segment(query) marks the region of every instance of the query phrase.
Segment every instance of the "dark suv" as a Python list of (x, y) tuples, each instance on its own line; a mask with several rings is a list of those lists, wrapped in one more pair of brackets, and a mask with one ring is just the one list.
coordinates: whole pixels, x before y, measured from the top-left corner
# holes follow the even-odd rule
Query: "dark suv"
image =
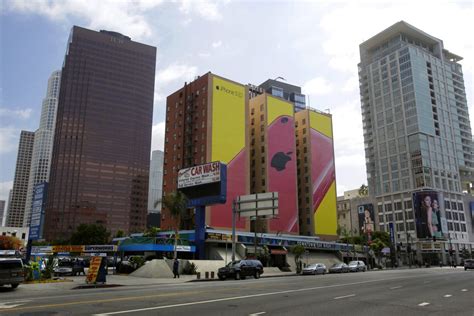
[(474, 269), (474, 259), (465, 259), (464, 262), (464, 269), (466, 270), (470, 269)]
[(12, 288), (17, 288), (20, 283), (24, 282), (24, 272), (23, 267), (22, 260), (17, 258), (0, 258), (0, 286), (10, 284)]
[(236, 260), (238, 261), (233, 261), (218, 270), (218, 276), (220, 280), (224, 280), (229, 277), (233, 277), (237, 280), (241, 279), (245, 279), (246, 276), (254, 276), (257, 280), (263, 272), (263, 267), (262, 263), (258, 260)]

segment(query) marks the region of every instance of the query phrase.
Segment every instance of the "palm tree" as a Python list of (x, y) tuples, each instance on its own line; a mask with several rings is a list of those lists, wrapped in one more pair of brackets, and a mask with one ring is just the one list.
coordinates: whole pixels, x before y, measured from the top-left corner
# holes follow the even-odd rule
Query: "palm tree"
[(368, 186), (364, 184), (362, 184), (361, 187), (360, 187), (358, 192), (361, 197), (368, 196)]
[(171, 218), (172, 218), (176, 221), (174, 232), (175, 232), (174, 237), (174, 258), (177, 258), (177, 245), (178, 233), (180, 225), (181, 216), (183, 216), (187, 209), (188, 201), (187, 197), (180, 191), (176, 191), (164, 196), (163, 199), (155, 201), (155, 207), (160, 203), (162, 203), (164, 207), (168, 209), (170, 213)]

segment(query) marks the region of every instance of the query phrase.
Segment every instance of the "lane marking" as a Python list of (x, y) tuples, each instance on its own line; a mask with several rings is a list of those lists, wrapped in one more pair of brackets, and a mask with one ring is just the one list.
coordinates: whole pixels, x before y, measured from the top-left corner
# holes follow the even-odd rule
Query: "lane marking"
[(394, 286), (396, 287), (391, 287), (390, 290), (392, 290), (402, 288), (402, 286)]
[(424, 281), (424, 285), (425, 284), (431, 283), (431, 281)]
[(443, 296), (446, 298), (448, 298), (452, 296), (451, 294), (447, 294)]
[[(203, 294), (202, 288), (201, 290), (192, 292), (182, 292), (148, 295), (135, 296), (119, 298), (78, 301), (63, 303), (28, 306), (11, 309), (8, 311), (15, 311), (37, 309), (45, 308), (66, 306), (99, 303), (103, 303), (121, 301), (137, 300), (142, 299), (163, 297), (180, 296), (184, 294), (195, 293)], [(432, 275), (420, 275), (416, 276), (398, 277), (391, 278), (370, 280), (364, 281), (341, 284), (299, 289), (279, 292), (258, 294), (256, 295), (263, 296), (272, 295), (321, 289), (339, 287), (363, 284), (396, 280), (404, 280), (418, 278), (432, 277)], [(100, 314), (100, 313), (96, 315), (106, 315), (119, 314), (133, 312), (134, 310), (122, 311)], [(177, 307), (173, 305), (168, 306), (164, 306), (150, 307), (149, 310)], [(255, 296), (244, 296), (235, 298), (233, 297), (221, 299), (222, 300), (232, 300), (250, 297), (257, 297)], [(199, 302), (196, 303), (192, 302), (187, 304), (189, 305), (196, 304), (203, 304)], [(203, 291), (207, 293), (212, 293), (212, 291)], [(299, 277), (294, 277), (294, 279), (300, 280)], [(100, 294), (104, 292), (98, 292), (94, 294)], [(277, 281), (280, 278), (273, 278)], [(136, 291), (140, 290), (132, 290), (132, 292)], [(90, 294), (82, 294), (86, 296)], [(113, 293), (111, 291), (107, 293)], [(205, 303), (209, 303), (213, 301), (207, 302)], [(220, 292), (221, 290), (216, 291)]]
[(32, 301), (30, 300), (15, 300), (17, 301), (1, 302), (0, 305), (0, 309), (9, 309), (14, 308), (18, 306), (24, 305), (26, 303)]
[(341, 296), (333, 298), (335, 299), (335, 300), (344, 298), (353, 297), (355, 296), (355, 294), (351, 294), (349, 295)]
[(463, 292), (467, 292), (469, 290), (465, 289), (460, 290)]
[(431, 303), (425, 302), (418, 304), (418, 306), (426, 306), (430, 304)]
[(250, 316), (256, 316), (261, 315), (267, 313), (265, 312), (257, 312), (259, 313), (254, 313), (248, 315)]

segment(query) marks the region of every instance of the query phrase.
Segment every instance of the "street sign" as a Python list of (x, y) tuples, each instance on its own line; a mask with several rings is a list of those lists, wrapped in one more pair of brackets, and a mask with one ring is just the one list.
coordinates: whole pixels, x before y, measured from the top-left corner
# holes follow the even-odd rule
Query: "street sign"
[(236, 204), (236, 212), (242, 217), (272, 216), (278, 215), (278, 192), (267, 192), (241, 196), (237, 197)]

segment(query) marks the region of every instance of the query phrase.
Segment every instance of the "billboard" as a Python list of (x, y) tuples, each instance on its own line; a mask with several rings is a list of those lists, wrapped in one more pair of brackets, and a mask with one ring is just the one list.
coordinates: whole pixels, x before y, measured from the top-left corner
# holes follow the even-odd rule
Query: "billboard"
[(37, 240), (42, 238), (43, 231), (44, 215), (48, 184), (47, 182), (42, 182), (34, 186), (33, 193), (32, 207), (30, 224), (29, 235), (29, 240)]
[(374, 209), (373, 204), (366, 204), (362, 205), (359, 205), (357, 209), (358, 209), (359, 231), (363, 234), (370, 234), (374, 232), (375, 228), (375, 220)]
[(469, 202), (469, 204), (471, 215), (471, 220), (473, 232), (474, 230), (474, 201), (470, 201), (472, 202)]
[(415, 216), (416, 230), (417, 238), (444, 238), (444, 233), (442, 223), (445, 219), (441, 215), (441, 209), (442, 203), (440, 203), (440, 197), (437, 191), (421, 191), (413, 193), (413, 204)]
[[(209, 225), (214, 227), (227, 228), (232, 227), (232, 218), (231, 214), (232, 202), (237, 196), (248, 194), (248, 155), (246, 147), (247, 139), (247, 96), (245, 86), (230, 81), (214, 75), (210, 76), (210, 92), (212, 95), (210, 107), (210, 121), (208, 126), (212, 128), (210, 132), (211, 136), (208, 142), (208, 146), (211, 156), (207, 158), (211, 161), (219, 161), (227, 165), (227, 196), (226, 203), (211, 206)], [(236, 228), (245, 228), (246, 219), (241, 219), (236, 222)]]
[(178, 171), (178, 189), (179, 189), (218, 182), (221, 180), (220, 175), (220, 162), (212, 162), (206, 164), (195, 166), (188, 168), (182, 169)]
[(178, 171), (178, 190), (185, 194), (189, 201), (189, 206), (208, 205), (226, 202), (226, 187), (227, 183), (226, 170), (226, 165), (219, 162), (213, 162), (182, 169)]
[(298, 211), (296, 149), (295, 140), (295, 132), (294, 109), (293, 104), (279, 99), (273, 96), (267, 95), (267, 139), (268, 149), (267, 151), (268, 159), (266, 159), (268, 174), (268, 192), (278, 192), (279, 196), (279, 210), (278, 217), (269, 221), (269, 231), (279, 232), (299, 233)]
[(335, 170), (332, 125), (332, 119), (330, 115), (325, 114), (313, 111), (309, 111), (311, 152), (311, 162), (312, 166), (311, 170), (314, 218), (314, 229), (316, 234), (321, 235), (337, 235), (337, 221), (336, 198)]

